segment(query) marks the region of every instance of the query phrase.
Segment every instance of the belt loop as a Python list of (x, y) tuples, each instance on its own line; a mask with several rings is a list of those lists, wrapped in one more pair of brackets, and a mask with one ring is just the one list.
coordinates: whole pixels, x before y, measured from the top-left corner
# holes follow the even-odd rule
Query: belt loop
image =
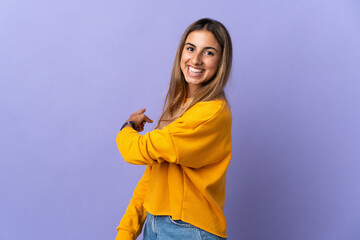
[(155, 220), (156, 220), (154, 215), (151, 215), (151, 224), (152, 230), (156, 235), (155, 224)]
[(154, 215), (155, 223), (155, 229), (156, 237), (158, 234), (158, 220), (159, 220), (157, 215)]

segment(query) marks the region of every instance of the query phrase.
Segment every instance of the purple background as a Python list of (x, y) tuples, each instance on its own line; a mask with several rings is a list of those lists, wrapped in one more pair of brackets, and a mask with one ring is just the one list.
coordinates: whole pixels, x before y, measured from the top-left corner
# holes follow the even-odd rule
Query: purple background
[[(118, 225), (144, 168), (124, 163), (116, 147), (115, 138), (119, 128), (131, 113), (143, 107), (147, 108), (148, 116), (156, 120), (160, 115), (176, 49), (182, 33), (189, 24), (202, 17), (211, 17), (223, 22), (231, 32), (234, 48), (234, 59), (232, 75), (227, 90), (233, 114), (233, 156), (228, 172), (225, 213), (227, 217), (229, 239), (264, 240), (356, 240), (360, 238), (360, 1), (341, 0), (269, 1), (250, 0), (236, 1), (120, 1), (68, 0), (64, 1), (26, 0), (2, 0), (0, 4), (0, 108), (1, 112), (0, 193), (0, 239), (12, 240), (114, 239)], [(145, 130), (150, 131), (154, 125), (148, 125)]]

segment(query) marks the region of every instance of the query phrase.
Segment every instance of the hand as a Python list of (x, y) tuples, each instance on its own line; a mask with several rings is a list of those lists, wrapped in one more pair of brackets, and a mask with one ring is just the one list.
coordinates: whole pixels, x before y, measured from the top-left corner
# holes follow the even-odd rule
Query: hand
[(146, 122), (151, 123), (154, 121), (152, 120), (145, 115), (144, 112), (147, 110), (144, 108), (132, 114), (131, 115), (127, 121), (133, 121), (135, 125), (136, 131), (141, 132), (145, 129), (144, 128)]

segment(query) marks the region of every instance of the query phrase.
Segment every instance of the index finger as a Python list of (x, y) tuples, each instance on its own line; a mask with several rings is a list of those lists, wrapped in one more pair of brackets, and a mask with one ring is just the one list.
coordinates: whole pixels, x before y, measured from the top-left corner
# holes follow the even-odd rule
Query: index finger
[(152, 123), (154, 121), (149, 118), (144, 114), (144, 120), (149, 123)]
[(143, 109), (136, 111), (135, 114), (140, 114), (145, 112), (146, 110), (146, 108), (143, 108)]

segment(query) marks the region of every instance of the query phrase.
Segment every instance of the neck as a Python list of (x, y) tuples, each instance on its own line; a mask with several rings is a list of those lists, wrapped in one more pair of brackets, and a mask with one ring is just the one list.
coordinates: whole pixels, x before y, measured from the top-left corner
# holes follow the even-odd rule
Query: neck
[(196, 91), (198, 87), (197, 86), (192, 84), (188, 84), (187, 87), (187, 98), (192, 98)]

